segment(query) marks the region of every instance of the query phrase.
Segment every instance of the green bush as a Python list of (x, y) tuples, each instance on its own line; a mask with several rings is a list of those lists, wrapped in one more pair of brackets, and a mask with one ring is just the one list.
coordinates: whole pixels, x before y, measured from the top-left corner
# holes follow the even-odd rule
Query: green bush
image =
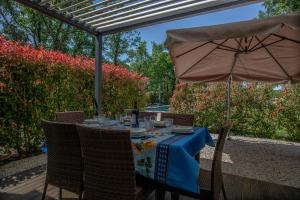
[[(234, 83), (232, 90), (232, 112), (231, 119), (234, 125), (232, 130), (234, 134), (277, 139), (282, 139), (300, 142), (300, 85), (283, 85), (255, 83), (247, 83)], [(227, 89), (225, 83), (195, 84), (182, 84), (177, 86), (171, 99), (171, 111), (182, 113), (193, 113), (196, 118), (196, 125), (209, 127), (212, 132), (215, 132), (225, 120), (226, 112), (226, 101)]]

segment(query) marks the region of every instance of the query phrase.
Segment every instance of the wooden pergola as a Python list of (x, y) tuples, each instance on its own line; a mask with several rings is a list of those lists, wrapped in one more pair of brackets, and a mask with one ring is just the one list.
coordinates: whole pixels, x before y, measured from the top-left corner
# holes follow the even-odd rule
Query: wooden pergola
[(95, 99), (98, 106), (97, 112), (101, 114), (102, 73), (102, 41), (103, 35), (134, 29), (141, 27), (183, 18), (198, 15), (248, 4), (260, 2), (262, 0), (64, 0), (60, 1), (54, 0), (15, 0), (24, 5), (75, 27), (81, 30), (83, 30), (95, 36), (96, 40), (95, 63)]

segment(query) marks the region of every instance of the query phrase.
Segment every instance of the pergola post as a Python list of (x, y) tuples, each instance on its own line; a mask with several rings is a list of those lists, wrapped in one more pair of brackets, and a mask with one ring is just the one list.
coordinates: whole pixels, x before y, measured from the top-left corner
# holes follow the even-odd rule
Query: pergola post
[(102, 101), (101, 103), (102, 91), (102, 35), (101, 33), (97, 33), (95, 37), (95, 115), (99, 115), (101, 113)]

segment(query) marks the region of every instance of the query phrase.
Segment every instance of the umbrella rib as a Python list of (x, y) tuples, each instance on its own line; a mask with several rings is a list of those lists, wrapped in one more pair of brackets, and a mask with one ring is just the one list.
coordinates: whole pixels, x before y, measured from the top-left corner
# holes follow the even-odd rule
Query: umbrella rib
[[(268, 44), (263, 45), (266, 47), (274, 44), (280, 42), (284, 40), (283, 38), (281, 39), (280, 39), (276, 41), (270, 43)], [(258, 47), (250, 51), (251, 52), (255, 51), (259, 49), (264, 48), (263, 46), (259, 47)]]
[(196, 62), (181, 74), (182, 77), (184, 75), (194, 67), (208, 56), (214, 51), (221, 45), (227, 41), (228, 39), (229, 38), (225, 39), (222, 43), (218, 44), (218, 46), (217, 46), (210, 51), (204, 56)]
[(251, 49), (248, 50), (251, 51), (257, 46), (260, 44), (262, 44), (262, 42), (263, 42), (271, 36), (272, 35), (269, 35), (267, 36), (261, 40), (260, 41), (256, 35), (255, 37), (258, 41), (258, 43), (254, 45)]
[(248, 46), (247, 45), (247, 49), (249, 49), (251, 45), (253, 38), (253, 37), (252, 35)]
[[(276, 63), (281, 69), (289, 79), (293, 82), (293, 79), (292, 78), (282, 66), (279, 62), (269, 50), (262, 42), (261, 43), (263, 47), (267, 52), (273, 59)], [(256, 36), (255, 36), (258, 41), (260, 41), (258, 37)]]
[(237, 50), (242, 51), (244, 51), (244, 49), (241, 44), (242, 38), (241, 36), (240, 41), (239, 41), (235, 38), (234, 37), (235, 43), (236, 41), (239, 46), (239, 49)]
[(282, 39), (285, 39), (293, 42), (298, 43), (300, 44), (300, 41), (289, 38), (287, 38), (287, 37), (276, 34), (271, 34)]
[(220, 47), (217, 48), (222, 50), (234, 52), (239, 52), (239, 50), (233, 50)]
[[(226, 45), (217, 43), (213, 41), (211, 41), (209, 42), (220, 46), (226, 48), (230, 49), (234, 51), (241, 51), (238, 49), (236, 49)], [(222, 49), (225, 50), (227, 49)]]
[(199, 48), (211, 42), (209, 41), (207, 42), (206, 42), (191, 49), (176, 56), (176, 58), (180, 57), (186, 54)]

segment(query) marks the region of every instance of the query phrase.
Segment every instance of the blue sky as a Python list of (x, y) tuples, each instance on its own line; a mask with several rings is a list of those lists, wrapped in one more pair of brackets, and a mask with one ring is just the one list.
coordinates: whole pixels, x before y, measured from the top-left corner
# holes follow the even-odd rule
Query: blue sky
[(137, 29), (141, 34), (142, 39), (147, 41), (148, 49), (149, 53), (151, 50), (151, 41), (156, 41), (154, 42), (160, 43), (164, 42), (166, 38), (166, 31), (170, 29), (174, 29), (194, 27), (204, 26), (211, 25), (226, 23), (239, 21), (250, 20), (258, 16), (258, 12), (261, 10), (264, 10), (262, 3), (255, 3), (257, 4), (246, 5), (248, 6), (239, 7), (222, 11), (214, 12), (207, 14), (174, 21), (165, 23)]

